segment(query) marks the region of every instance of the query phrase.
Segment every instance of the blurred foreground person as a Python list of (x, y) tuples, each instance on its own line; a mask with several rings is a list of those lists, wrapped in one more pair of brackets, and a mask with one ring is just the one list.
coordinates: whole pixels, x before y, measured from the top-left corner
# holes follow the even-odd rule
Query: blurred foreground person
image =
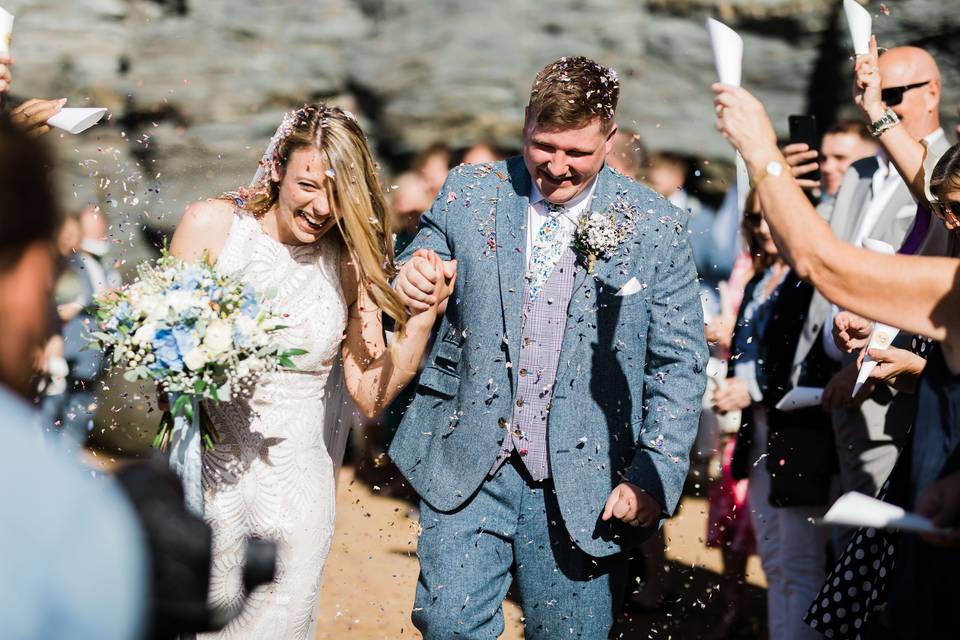
[(0, 483), (4, 488), (0, 502), (0, 637), (18, 640), (60, 638), (100, 640), (136, 638), (140, 633), (145, 612), (147, 558), (142, 534), (134, 514), (113, 481), (92, 479), (90, 472), (43, 443), (38, 416), (25, 399), (30, 395), (33, 357), (47, 339), (49, 308), (55, 280), (53, 237), (59, 222), (51, 191), (47, 154), (5, 117), (0, 117), (0, 346), (0, 414), (4, 419), (4, 445), (0, 451)]

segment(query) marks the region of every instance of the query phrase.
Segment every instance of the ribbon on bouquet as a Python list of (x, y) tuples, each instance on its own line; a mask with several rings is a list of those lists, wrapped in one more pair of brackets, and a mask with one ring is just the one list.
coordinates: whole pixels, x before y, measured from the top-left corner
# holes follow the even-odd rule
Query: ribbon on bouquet
[[(169, 467), (180, 477), (184, 492), (185, 503), (189, 511), (198, 517), (203, 515), (202, 477), (202, 456), (203, 450), (201, 434), (201, 415), (199, 398), (195, 396), (188, 396), (189, 411), (182, 411), (172, 417), (174, 421), (170, 437), (169, 456)], [(174, 393), (170, 395), (171, 406), (176, 406), (178, 398)]]

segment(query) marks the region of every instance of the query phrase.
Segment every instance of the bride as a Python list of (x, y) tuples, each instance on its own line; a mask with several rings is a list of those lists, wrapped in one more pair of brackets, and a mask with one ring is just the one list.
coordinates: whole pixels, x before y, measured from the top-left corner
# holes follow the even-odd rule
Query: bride
[[(436, 317), (438, 303), (452, 291), (453, 282), (439, 292), (430, 309), (409, 318), (389, 283), (395, 272), (390, 224), (376, 169), (362, 131), (351, 115), (335, 107), (314, 103), (286, 115), (261, 164), (260, 180), (252, 189), (189, 205), (173, 236), (170, 252), (186, 261), (215, 260), (218, 270), (236, 273), (262, 293), (269, 292), (285, 326), (279, 338), (284, 347), (306, 349), (307, 353), (294, 359), (298, 368), (260, 376), (249, 397), (205, 407), (219, 435), (215, 448), (203, 454), (203, 510), (214, 536), (210, 605), (227, 608), (240, 606), (246, 537), (255, 536), (278, 543), (278, 572), (273, 582), (252, 592), (243, 613), (221, 633), (203, 637), (244, 638), (312, 638), (322, 572), (333, 534), (335, 498), (334, 467), (324, 442), (323, 424), (339, 409), (338, 399), (325, 397), (328, 377), (341, 356), (344, 384), (360, 410), (369, 417), (378, 414), (414, 376)], [(398, 337), (389, 349), (384, 345), (381, 311), (393, 318)], [(432, 264), (442, 273), (435, 255)]]

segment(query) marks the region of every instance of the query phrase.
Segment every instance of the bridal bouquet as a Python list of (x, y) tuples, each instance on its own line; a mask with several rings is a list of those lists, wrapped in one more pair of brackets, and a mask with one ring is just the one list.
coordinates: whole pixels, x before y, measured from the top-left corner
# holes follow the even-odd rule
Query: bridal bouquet
[[(266, 300), (238, 277), (219, 273), (207, 259), (198, 264), (189, 264), (166, 254), (154, 263), (139, 265), (137, 280), (97, 299), (98, 330), (92, 333), (93, 345), (111, 354), (112, 364), (125, 367), (124, 378), (130, 381), (151, 380), (175, 399), (170, 411), (165, 413), (153, 445), (161, 449), (168, 445), (176, 416), (184, 416), (192, 422), (200, 400), (228, 402), (237, 395), (247, 391), (257, 375), (284, 367), (295, 368), (292, 358), (307, 353), (301, 349), (281, 350), (270, 336), (283, 328), (281, 318), (270, 310)], [(206, 448), (213, 446), (217, 435), (209, 421), (201, 421), (201, 434)]]

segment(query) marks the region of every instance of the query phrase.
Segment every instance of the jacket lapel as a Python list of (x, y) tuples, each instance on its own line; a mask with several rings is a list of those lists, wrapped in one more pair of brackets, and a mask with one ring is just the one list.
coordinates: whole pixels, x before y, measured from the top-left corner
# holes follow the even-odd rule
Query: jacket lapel
[[(521, 331), (522, 301), (524, 290), (527, 215), (531, 188), (531, 181), (522, 157), (507, 161), (508, 176), (499, 189), (496, 212), (496, 250), (503, 323), (510, 362), (519, 362), (519, 348)], [(511, 367), (510, 372), (510, 383), (514, 385), (514, 373)]]
[[(578, 346), (582, 343), (580, 327), (596, 324), (592, 322), (584, 323), (583, 315), (586, 309), (595, 307), (595, 293), (589, 285), (596, 278), (602, 278), (611, 263), (617, 262), (618, 255), (610, 257), (597, 259), (593, 275), (588, 273), (582, 259), (578, 255), (572, 293), (568, 307), (567, 317), (556, 378), (559, 382), (569, 362), (579, 359), (575, 357)], [(611, 208), (617, 193), (616, 174), (605, 166), (598, 175), (598, 184), (592, 200), (585, 213), (604, 213)], [(598, 330), (593, 326), (593, 334)]]

